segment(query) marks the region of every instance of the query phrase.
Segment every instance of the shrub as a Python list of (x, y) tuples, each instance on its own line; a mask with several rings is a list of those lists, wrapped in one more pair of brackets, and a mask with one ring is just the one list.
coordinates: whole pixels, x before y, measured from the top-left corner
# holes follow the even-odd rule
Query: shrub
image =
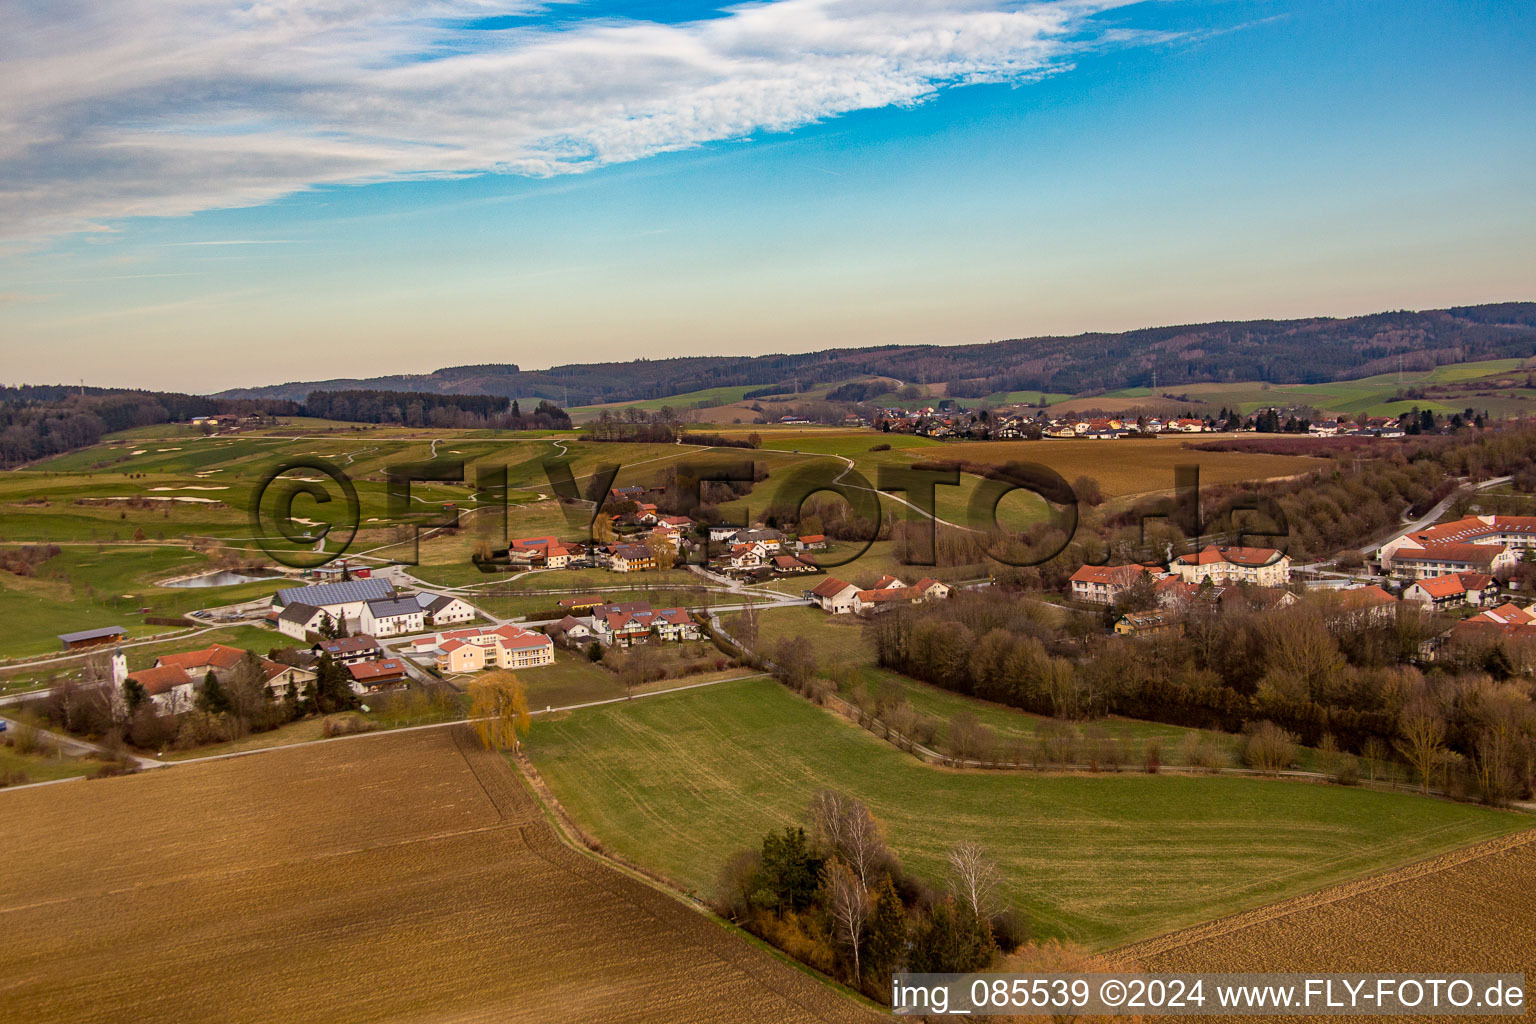
[(1293, 735), (1272, 722), (1264, 721), (1251, 727), (1243, 749), (1243, 760), (1248, 767), (1272, 774), (1289, 767), (1294, 761), (1296, 754), (1296, 741)]
[(327, 738), (371, 732), (375, 727), (375, 723), (358, 712), (348, 712), (327, 717), (322, 724), (322, 735)]

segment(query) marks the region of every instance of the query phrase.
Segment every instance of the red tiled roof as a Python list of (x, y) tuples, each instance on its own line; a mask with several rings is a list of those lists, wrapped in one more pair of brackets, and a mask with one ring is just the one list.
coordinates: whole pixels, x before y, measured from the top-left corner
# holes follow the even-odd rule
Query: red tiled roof
[[(1497, 516), (1484, 517), (1472, 516), (1435, 526), (1407, 535), (1411, 539), (1426, 546), (1463, 543), (1479, 538), (1505, 534), (1536, 535), (1536, 516)], [(1484, 520), (1491, 519), (1491, 523)]]
[(843, 580), (835, 577), (829, 577), (813, 588), (811, 593), (821, 598), (832, 598), (853, 585)]
[(348, 670), (354, 679), (361, 683), (404, 677), (407, 671), (401, 659), (390, 658), (381, 660), (357, 663), (348, 666)]
[(185, 669), (193, 667), (210, 666), (226, 669), (234, 667), (245, 657), (247, 651), (220, 644), (215, 644), (199, 650), (163, 656), (157, 659), (156, 666), (162, 668), (171, 667)]
[(1444, 599), (1465, 593), (1465, 587), (1459, 575), (1454, 574), (1440, 576), (1421, 579), (1413, 585), (1434, 599)]
[(1367, 608), (1397, 603), (1396, 599), (1389, 593), (1379, 586), (1374, 585), (1351, 588), (1343, 590), (1341, 603), (1345, 608)]
[(1489, 565), (1497, 555), (1506, 550), (1503, 546), (1467, 543), (1441, 543), (1422, 549), (1400, 549), (1391, 557), (1394, 562), (1406, 561), (1461, 562), (1474, 565)]
[(1205, 565), (1223, 563), (1256, 567), (1269, 565), (1278, 560), (1280, 554), (1278, 550), (1270, 548), (1236, 547), (1220, 547), (1216, 545), (1209, 545), (1195, 555), (1179, 555), (1175, 561), (1184, 565)]
[(1144, 566), (1136, 564), (1114, 566), (1106, 566), (1084, 565), (1072, 575), (1071, 582), (1099, 583), (1123, 586), (1129, 586), (1142, 574), (1153, 571)]
[(192, 680), (183, 668), (176, 666), (164, 666), (142, 670), (132, 673), (128, 677), (138, 682), (151, 697), (168, 692), (176, 686), (191, 684)]

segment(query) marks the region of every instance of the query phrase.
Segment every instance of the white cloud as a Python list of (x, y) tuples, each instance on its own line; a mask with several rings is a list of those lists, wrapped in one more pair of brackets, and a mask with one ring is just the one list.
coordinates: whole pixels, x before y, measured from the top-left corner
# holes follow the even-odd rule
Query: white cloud
[(468, 28), (470, 20), (533, 11), (534, 4), (509, 0), (10, 0), (0, 43), (0, 237), (20, 238), (91, 229), (125, 215), (172, 215), (258, 203), (314, 185), (491, 172), (554, 176), (764, 131), (784, 131), (852, 110), (918, 103), (947, 85), (1027, 81), (1060, 69), (1086, 46), (1127, 43), (1124, 32), (1097, 25), (1093, 16), (1122, 0), (781, 0), (732, 8), (719, 17), (674, 25), (608, 19), (491, 31)]

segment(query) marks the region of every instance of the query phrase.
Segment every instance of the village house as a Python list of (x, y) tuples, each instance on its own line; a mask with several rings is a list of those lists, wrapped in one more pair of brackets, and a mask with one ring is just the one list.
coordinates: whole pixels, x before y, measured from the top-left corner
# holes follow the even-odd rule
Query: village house
[(648, 546), (643, 544), (614, 544), (606, 554), (607, 567), (614, 572), (636, 572), (650, 570), (656, 568), (654, 554)]
[(311, 649), (315, 656), (328, 655), (339, 664), (348, 665), (360, 662), (381, 659), (384, 655), (383, 648), (373, 636), (362, 634), (345, 638), (330, 640), (321, 640), (315, 643)]
[(795, 545), (797, 551), (825, 550), (828, 545), (827, 539), (824, 534), (806, 534), (797, 538)]
[(317, 676), (316, 672), (305, 667), (287, 665), (265, 658), (259, 663), (264, 677), (265, 685), (275, 699), (285, 699), (292, 693), (296, 698), (297, 690), (313, 683)]
[(1416, 602), (1433, 607), (1453, 608), (1465, 605), (1480, 606), (1485, 602), (1485, 598), (1490, 601), (1496, 598), (1497, 582), (1491, 575), (1473, 572), (1464, 572), (1421, 578), (1403, 589), (1403, 600)]
[(680, 641), (698, 640), (701, 634), (698, 626), (682, 607), (659, 609), (637, 609), (629, 611), (614, 611), (593, 615), (593, 633), (600, 642), (610, 645), (617, 643), (626, 646), (643, 641), (653, 636), (664, 641)]
[(1252, 547), (1226, 547), (1211, 544), (1197, 553), (1180, 555), (1173, 560), (1171, 567), (1185, 582), (1197, 584), (1207, 577), (1217, 582), (1243, 582), (1262, 587), (1281, 587), (1290, 582), (1290, 558), (1275, 549)]
[(272, 618), (277, 629), (285, 635), (302, 641), (306, 641), (319, 634), (325, 622), (330, 621), (334, 623), (335, 619), (325, 610), (306, 604), (295, 602), (286, 606)]
[(351, 677), (351, 689), (358, 694), (374, 693), (405, 687), (408, 683), (408, 674), (404, 662), (398, 658), (387, 658), (382, 660), (358, 662), (347, 666), (347, 670)]
[(585, 618), (567, 615), (547, 630), (551, 638), (571, 646), (582, 646), (592, 641), (596, 637), (592, 625), (593, 620), (589, 617)]
[(412, 597), (396, 597), (365, 602), (358, 624), (359, 631), (375, 636), (395, 636), (421, 632), (425, 627), (425, 609)]
[(413, 596), (424, 612), (424, 624), (427, 629), (473, 621), (476, 616), (475, 608), (463, 599), (453, 596), (420, 591)]
[(416, 642), (417, 653), (433, 653), (438, 670), (451, 673), (473, 672), (491, 668), (512, 670), (534, 668), (551, 664), (555, 661), (553, 641), (547, 635), (513, 625), (508, 624), (490, 629), (468, 629), (448, 631)]
[(768, 546), (761, 542), (751, 542), (749, 543), (734, 543), (728, 558), (728, 564), (735, 569), (746, 569), (757, 568), (763, 565), (768, 559)]
[(904, 605), (923, 603), (929, 600), (942, 600), (950, 597), (951, 587), (933, 578), (925, 578), (910, 586), (894, 576), (882, 576), (876, 588), (856, 591), (851, 602), (851, 609), (854, 614), (861, 615), (873, 614)]
[(158, 714), (178, 714), (191, 709), (194, 702), (195, 681), (183, 668), (176, 666), (165, 666), (138, 670), (125, 676), (142, 687), (146, 695), (153, 701)]
[(1183, 629), (1183, 622), (1179, 617), (1167, 611), (1132, 612), (1121, 616), (1114, 625), (1113, 630), (1117, 635), (1139, 637), (1181, 633)]
[(221, 644), (214, 644), (209, 647), (189, 652), (166, 655), (157, 658), (154, 664), (156, 668), (179, 667), (196, 681), (202, 681), (211, 670), (220, 681), (247, 657), (247, 651)]
[(567, 567), (571, 559), (581, 554), (579, 546), (567, 544), (552, 536), (516, 538), (509, 541), (508, 558), (510, 563), (539, 568), (558, 569)]
[(1376, 584), (1349, 588), (1339, 591), (1339, 610), (1354, 619), (1366, 622), (1378, 622), (1388, 620), (1396, 614), (1398, 601), (1388, 592)]
[(817, 571), (817, 567), (813, 564), (807, 563), (792, 555), (774, 555), (771, 560), (771, 567), (776, 574), (787, 575), (813, 573)]
[(1069, 595), (1072, 599), (1089, 603), (1113, 604), (1120, 595), (1131, 588), (1140, 578), (1149, 577), (1155, 581), (1164, 577), (1162, 570), (1136, 564), (1115, 566), (1082, 565), (1069, 579)]

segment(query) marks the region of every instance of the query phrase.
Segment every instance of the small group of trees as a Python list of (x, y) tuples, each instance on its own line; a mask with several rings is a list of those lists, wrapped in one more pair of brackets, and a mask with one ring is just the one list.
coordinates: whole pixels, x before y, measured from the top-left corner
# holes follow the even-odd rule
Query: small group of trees
[(862, 802), (844, 793), (826, 789), (814, 795), (806, 814), (809, 826), (792, 826), (765, 836), (759, 849), (739, 852), (721, 870), (716, 903), (721, 913), (811, 966), (842, 979), (874, 998), (884, 999), (889, 975), (895, 971), (962, 972), (986, 969), (1000, 952), (1015, 949), (1025, 936), (1018, 917), (1006, 909), (999, 896), (1001, 877), (995, 864), (978, 844), (961, 842), (948, 855), (948, 876), (941, 892), (903, 871), (876, 818)]

